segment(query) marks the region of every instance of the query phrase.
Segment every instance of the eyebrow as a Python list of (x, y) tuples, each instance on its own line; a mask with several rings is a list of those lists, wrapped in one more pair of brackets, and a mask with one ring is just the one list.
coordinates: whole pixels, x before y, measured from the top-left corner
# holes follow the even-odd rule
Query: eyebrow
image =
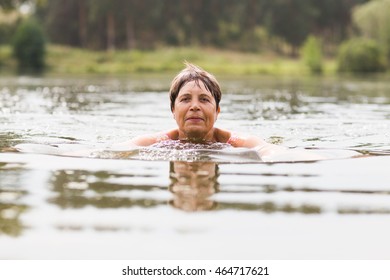
[[(201, 96), (209, 96), (213, 97), (212, 93), (211, 93), (207, 91), (205, 92), (203, 92), (198, 95)], [(191, 95), (192, 95), (192, 94), (188, 92), (185, 92), (181, 94), (180, 95), (180, 91), (178, 95), (178, 96)]]
[(189, 93), (183, 93), (181, 94), (179, 93), (178, 97), (187, 96), (191, 96), (191, 94)]

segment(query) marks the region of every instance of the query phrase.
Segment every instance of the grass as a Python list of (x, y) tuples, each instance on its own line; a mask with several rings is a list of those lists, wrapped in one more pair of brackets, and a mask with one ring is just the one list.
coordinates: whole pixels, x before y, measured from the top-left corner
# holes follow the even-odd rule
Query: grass
[[(200, 66), (215, 74), (222, 74), (245, 75), (259, 74), (279, 76), (284, 75), (308, 75), (309, 71), (303, 64), (301, 60), (278, 56), (271, 53), (265, 53), (261, 54), (237, 52), (210, 48), (188, 47), (177, 47), (175, 48), (165, 47), (154, 50), (140, 51), (142, 50), (131, 50), (129, 51), (121, 50), (114, 52), (94, 51), (55, 45), (48, 45), (46, 62), (47, 64), (47, 72), (51, 74), (87, 74), (91, 73), (106, 74), (153, 73), (169, 73), (179, 71), (183, 66), (183, 61), (187, 60)], [(12, 57), (10, 48), (7, 46), (0, 46), (0, 72), (12, 73), (16, 71), (16, 62)], [(325, 74), (331, 74), (335, 73), (335, 64), (333, 60), (326, 60), (324, 63)]]

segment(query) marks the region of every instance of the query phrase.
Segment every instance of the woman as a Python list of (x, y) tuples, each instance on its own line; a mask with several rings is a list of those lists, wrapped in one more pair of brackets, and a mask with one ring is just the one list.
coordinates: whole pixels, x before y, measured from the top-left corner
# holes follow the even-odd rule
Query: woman
[(293, 156), (295, 160), (315, 160), (324, 158), (308, 152), (290, 150), (284, 147), (271, 144), (256, 136), (248, 136), (221, 129), (214, 126), (220, 112), (221, 89), (218, 82), (214, 76), (195, 65), (189, 63), (185, 63), (186, 67), (172, 81), (169, 93), (170, 94), (171, 110), (174, 118), (177, 124), (177, 128), (149, 135), (140, 136), (126, 142), (116, 145), (117, 147), (148, 146), (161, 141), (170, 140), (175, 140), (186, 141), (194, 143), (215, 143), (213, 142), (227, 143), (234, 147), (254, 148), (256, 150), (263, 161), (267, 161), (282, 160), (284, 156), (288, 155), (288, 160)]
[[(207, 144), (216, 142), (229, 144), (233, 147), (240, 147), (254, 149), (258, 154), (262, 161), (266, 162), (285, 161), (303, 161), (324, 159), (324, 157), (315, 153), (292, 149), (268, 143), (256, 136), (240, 134), (226, 130), (218, 128), (214, 126), (220, 112), (221, 89), (218, 82), (214, 76), (199, 67), (189, 63), (185, 63), (186, 67), (173, 79), (169, 92), (170, 96), (171, 110), (174, 118), (177, 124), (177, 128), (167, 131), (160, 132), (153, 134), (140, 136), (128, 141), (111, 146), (109, 150), (120, 151), (119, 156), (127, 156), (132, 153), (133, 148), (137, 149), (140, 146), (149, 146), (162, 141), (171, 140), (179, 140), (184, 142), (199, 143)], [(96, 152), (99, 154), (100, 150), (73, 150), (64, 152), (60, 149), (51, 147), (50, 148), (26, 144), (18, 144), (13, 150), (24, 152), (36, 152), (54, 154), (69, 156), (90, 156)]]

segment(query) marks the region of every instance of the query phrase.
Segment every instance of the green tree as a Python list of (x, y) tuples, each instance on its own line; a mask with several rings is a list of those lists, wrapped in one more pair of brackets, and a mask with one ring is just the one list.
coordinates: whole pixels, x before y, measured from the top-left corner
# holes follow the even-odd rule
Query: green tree
[(1, 0), (0, 3), (0, 8), (2, 8), (6, 10), (10, 10), (14, 9), (18, 7), (22, 4), (26, 2), (28, 2), (28, 0)]
[(323, 58), (321, 45), (321, 40), (311, 35), (306, 40), (302, 48), (301, 53), (304, 62), (307, 67), (309, 68), (310, 72), (315, 74), (322, 73), (323, 69)]
[(298, 47), (301, 45), (310, 32), (314, 22), (319, 13), (314, 4), (314, 0), (276, 0), (274, 1), (270, 1), (266, 7), (267, 11), (265, 16), (266, 20), (266, 25), (270, 33), (286, 40), (292, 47), (292, 55), (296, 55)]
[(52, 43), (86, 47), (88, 46), (83, 44), (83, 40), (80, 36), (81, 30), (84, 29), (80, 26), (79, 17), (79, 5), (86, 2), (86, 0), (69, 0), (65, 1), (59, 0), (48, 0), (37, 7), (37, 15), (43, 23), (48, 36)]
[(23, 72), (39, 72), (43, 70), (45, 65), (45, 46), (46, 44), (44, 35), (40, 25), (36, 20), (32, 19), (26, 19), (18, 27), (14, 36), (12, 44), (13, 54), (17, 60), (19, 70)]
[(316, 18), (314, 25), (312, 27), (312, 33), (319, 37), (321, 37), (324, 44), (324, 51), (328, 50), (328, 53), (333, 54), (335, 49), (341, 42), (347, 38), (351, 30), (352, 11), (354, 6), (367, 2), (369, 0), (327, 0), (325, 1), (315, 1), (314, 5), (320, 12)]
[(338, 43), (346, 37), (350, 28), (350, 17), (352, 6), (368, 0), (328, 0), (324, 1), (312, 0), (194, 0), (69, 0), (34, 0), (39, 2), (36, 15), (40, 18), (44, 25), (51, 42), (60, 44), (97, 49), (149, 48), (159, 45), (208, 45), (241, 50), (258, 51), (265, 46), (273, 46), (270, 42), (283, 42), (283, 47), (288, 46), (295, 55), (298, 49), (310, 33), (322, 38), (325, 45), (329, 42)]
[(380, 46), (386, 54), (388, 59), (390, 59), (390, 0), (375, 0), (367, 3), (363, 5), (356, 7), (353, 13), (353, 21), (365, 37), (375, 40)]
[(340, 46), (338, 56), (338, 70), (341, 72), (353, 72), (357, 73), (366, 72), (380, 72), (386, 70), (386, 65), (383, 53), (378, 44), (374, 41), (369, 39), (361, 38), (355, 38), (345, 42)]

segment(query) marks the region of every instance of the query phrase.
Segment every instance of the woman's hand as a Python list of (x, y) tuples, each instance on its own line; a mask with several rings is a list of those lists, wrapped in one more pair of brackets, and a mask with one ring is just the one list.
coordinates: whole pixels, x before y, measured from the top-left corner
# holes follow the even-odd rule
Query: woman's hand
[(327, 159), (324, 156), (313, 152), (302, 149), (294, 149), (267, 143), (267, 144), (262, 146), (256, 147), (256, 149), (263, 162), (289, 162), (310, 161), (314, 161)]

